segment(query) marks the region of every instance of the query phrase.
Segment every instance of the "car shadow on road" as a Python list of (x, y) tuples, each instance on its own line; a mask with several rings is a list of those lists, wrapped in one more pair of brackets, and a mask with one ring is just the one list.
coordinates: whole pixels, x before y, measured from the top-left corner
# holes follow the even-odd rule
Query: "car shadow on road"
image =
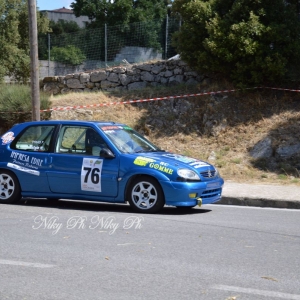
[[(43, 199), (23, 198), (19, 205), (28, 206), (41, 207), (58, 209), (69, 210), (77, 210), (97, 212), (114, 212), (119, 213), (138, 214), (127, 204), (104, 203), (102, 202), (80, 201), (68, 200), (51, 200)], [(201, 214), (211, 212), (211, 210), (197, 207), (193, 208), (178, 208), (169, 206), (165, 206), (162, 210), (157, 213), (157, 215), (182, 215)]]

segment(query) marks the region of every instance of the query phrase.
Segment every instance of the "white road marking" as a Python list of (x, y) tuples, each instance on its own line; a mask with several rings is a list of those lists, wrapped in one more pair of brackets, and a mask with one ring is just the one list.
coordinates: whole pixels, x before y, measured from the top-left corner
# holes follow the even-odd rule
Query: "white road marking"
[(0, 264), (7, 265), (23, 266), (26, 267), (44, 268), (50, 268), (55, 266), (56, 265), (44, 264), (38, 263), (34, 263), (18, 261), (6, 260), (1, 260), (0, 258)]
[(123, 244), (117, 244), (117, 246), (121, 246), (134, 245), (151, 245), (151, 243), (125, 243)]
[(232, 286), (221, 285), (212, 286), (214, 287), (212, 288), (215, 289), (226, 291), (242, 293), (256, 295), (264, 296), (269, 297), (274, 297), (283, 299), (296, 300), (300, 300), (300, 295), (284, 293), (280, 292), (276, 292), (272, 291), (261, 290), (249, 288), (245, 288)]
[[(291, 211), (295, 212), (300, 213), (300, 209), (284, 208), (269, 207), (251, 206), (236, 205), (222, 204), (217, 204), (214, 203), (210, 204), (206, 204), (199, 208), (200, 209), (210, 208), (209, 207), (210, 205), (213, 209), (214, 206), (232, 208), (248, 209), (265, 210), (278, 210), (282, 212), (287, 212)], [(194, 209), (198, 208), (199, 207), (194, 207)]]

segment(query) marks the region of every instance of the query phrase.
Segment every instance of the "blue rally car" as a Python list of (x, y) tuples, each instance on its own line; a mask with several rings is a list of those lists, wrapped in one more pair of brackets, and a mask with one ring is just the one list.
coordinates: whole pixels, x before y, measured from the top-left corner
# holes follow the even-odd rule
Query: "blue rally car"
[(37, 122), (29, 122), (16, 125), (0, 137), (0, 203), (16, 203), (23, 197), (30, 197), (54, 199), (68, 199), (124, 203), (128, 201), (133, 209), (138, 212), (153, 213), (158, 211), (165, 205), (180, 207), (189, 207), (216, 202), (221, 198), (222, 187), (224, 182), (215, 167), (208, 163), (197, 159), (171, 153), (160, 149), (131, 128), (125, 125), (112, 122), (88, 121), (41, 121)]

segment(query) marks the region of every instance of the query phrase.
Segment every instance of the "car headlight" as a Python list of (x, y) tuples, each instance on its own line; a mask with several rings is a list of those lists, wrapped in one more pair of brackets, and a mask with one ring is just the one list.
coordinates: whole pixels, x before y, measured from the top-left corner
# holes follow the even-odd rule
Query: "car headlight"
[(187, 180), (192, 180), (199, 181), (200, 179), (200, 178), (197, 173), (192, 170), (188, 169), (178, 169), (177, 172), (178, 176)]

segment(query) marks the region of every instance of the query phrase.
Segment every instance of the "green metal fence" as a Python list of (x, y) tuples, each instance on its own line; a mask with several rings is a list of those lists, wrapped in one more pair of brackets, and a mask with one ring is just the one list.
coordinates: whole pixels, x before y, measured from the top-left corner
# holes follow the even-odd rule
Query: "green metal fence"
[(167, 59), (175, 55), (176, 52), (171, 43), (173, 33), (179, 30), (180, 24), (180, 20), (168, 17), (163, 20), (157, 20), (146, 22), (133, 23), (126, 26), (122, 25), (114, 26), (104, 26), (103, 28), (89, 29), (91, 30), (84, 29), (77, 32), (57, 35), (51, 34), (39, 36), (39, 60), (48, 60), (50, 65), (50, 61), (54, 61), (71, 65), (84, 65), (84, 69), (91, 70), (119, 64), (123, 62), (133, 63), (159, 59)]

